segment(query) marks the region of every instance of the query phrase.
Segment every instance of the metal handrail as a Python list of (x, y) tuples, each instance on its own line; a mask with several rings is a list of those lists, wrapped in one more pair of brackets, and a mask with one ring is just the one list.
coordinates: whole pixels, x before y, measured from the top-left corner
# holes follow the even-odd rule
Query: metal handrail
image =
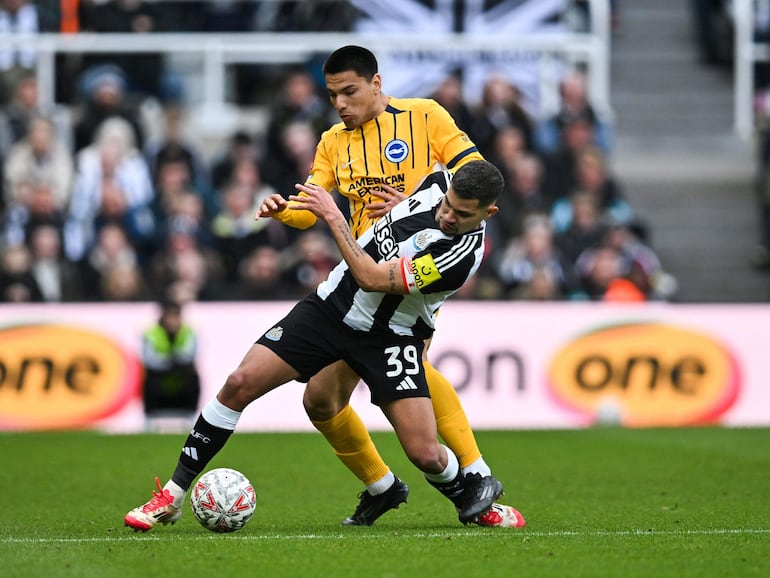
[(527, 51), (540, 53), (547, 60), (555, 57), (586, 64), (589, 93), (598, 113), (606, 118), (612, 117), (609, 96), (609, 61), (608, 0), (591, 0), (591, 33), (543, 34), (510, 36), (490, 35), (481, 36), (464, 33), (451, 33), (435, 35), (397, 34), (362, 35), (354, 33), (151, 33), (147, 34), (125, 33), (90, 33), (68, 34), (44, 33), (34, 35), (10, 34), (0, 36), (0, 49), (33, 49), (37, 51), (36, 70), (42, 106), (54, 104), (55, 82), (55, 55), (66, 53), (155, 53), (199, 55), (203, 66), (203, 100), (207, 103), (225, 103), (225, 70), (227, 65), (241, 63), (289, 63), (303, 61), (319, 53), (327, 53), (345, 44), (364, 44), (379, 53), (397, 52), (408, 46), (410, 50), (450, 50), (456, 52), (483, 51)]

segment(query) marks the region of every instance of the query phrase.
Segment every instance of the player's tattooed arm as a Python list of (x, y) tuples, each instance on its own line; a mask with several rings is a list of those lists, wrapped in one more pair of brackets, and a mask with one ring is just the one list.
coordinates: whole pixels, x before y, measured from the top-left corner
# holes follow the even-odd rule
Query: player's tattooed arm
[(291, 196), (290, 201), (294, 202), (289, 208), (304, 209), (310, 211), (319, 218), (326, 222), (341, 253), (356, 281), (363, 290), (390, 293), (403, 294), (408, 292), (408, 286), (400, 272), (405, 265), (403, 258), (378, 263), (361, 247), (355, 239), (344, 216), (331, 195), (322, 187), (311, 184), (296, 184), (296, 189), (304, 194)]

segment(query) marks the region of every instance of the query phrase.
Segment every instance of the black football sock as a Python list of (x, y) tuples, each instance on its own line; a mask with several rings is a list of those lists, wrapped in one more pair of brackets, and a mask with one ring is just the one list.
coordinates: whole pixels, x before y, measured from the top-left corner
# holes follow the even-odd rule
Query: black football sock
[(458, 508), (460, 503), (460, 497), (464, 488), (464, 475), (460, 466), (459, 461), (454, 453), (447, 447), (443, 446), (446, 452), (448, 461), (445, 470), (438, 474), (424, 474), (427, 481), (436, 488)]
[(195, 479), (212, 459), (224, 446), (234, 430), (225, 429), (210, 424), (200, 415), (189, 435), (180, 454), (179, 460), (171, 480), (185, 490), (189, 489)]
[(464, 487), (464, 475), (461, 470), (460, 470), (455, 478), (451, 482), (441, 483), (432, 481), (426, 478), (428, 482), (447, 498), (459, 509), (461, 506), (461, 498)]

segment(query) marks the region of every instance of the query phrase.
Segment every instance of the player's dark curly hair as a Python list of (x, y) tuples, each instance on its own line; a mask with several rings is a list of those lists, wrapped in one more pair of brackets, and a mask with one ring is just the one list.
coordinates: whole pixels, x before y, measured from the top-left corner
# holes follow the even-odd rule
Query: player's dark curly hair
[(452, 179), (452, 188), (457, 196), (464, 199), (477, 199), (480, 206), (489, 206), (495, 203), (502, 192), (504, 187), (504, 179), (499, 169), (490, 162), (483, 160), (474, 160), (463, 165), (456, 171)]
[(378, 71), (378, 64), (376, 58), (372, 52), (365, 48), (353, 45), (348, 45), (335, 50), (326, 60), (322, 69), (324, 74), (336, 74), (348, 71), (354, 71), (356, 75), (364, 78), (369, 81)]

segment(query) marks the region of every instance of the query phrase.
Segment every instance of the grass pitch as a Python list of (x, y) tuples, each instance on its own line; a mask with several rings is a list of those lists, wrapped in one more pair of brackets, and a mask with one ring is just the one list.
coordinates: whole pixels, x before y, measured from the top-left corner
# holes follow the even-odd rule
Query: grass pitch
[(411, 489), (409, 503), (386, 515), (372, 528), (343, 528), (338, 522), (354, 510), (361, 487), (333, 455), (319, 434), (235, 434), (210, 467), (230, 467), (243, 471), (255, 485), (258, 497), (256, 514), (241, 532), (214, 535), (197, 524), (187, 506), (179, 523), (139, 535), (122, 525), (124, 512), (150, 498), (156, 473), (164, 482), (170, 474), (185, 437), (181, 435), (109, 436), (91, 433), (0, 434), (0, 575), (6, 578), (67, 576), (109, 578), (169, 576), (368, 577), (675, 577), (745, 577), (770, 575), (770, 429), (716, 429), (627, 430), (610, 428), (569, 431), (476, 432), (486, 458), (507, 489), (503, 501), (518, 506), (529, 522), (521, 531), (461, 526), (449, 503), (424, 482), (419, 472), (406, 461), (392, 433), (372, 435), (386, 460)]

